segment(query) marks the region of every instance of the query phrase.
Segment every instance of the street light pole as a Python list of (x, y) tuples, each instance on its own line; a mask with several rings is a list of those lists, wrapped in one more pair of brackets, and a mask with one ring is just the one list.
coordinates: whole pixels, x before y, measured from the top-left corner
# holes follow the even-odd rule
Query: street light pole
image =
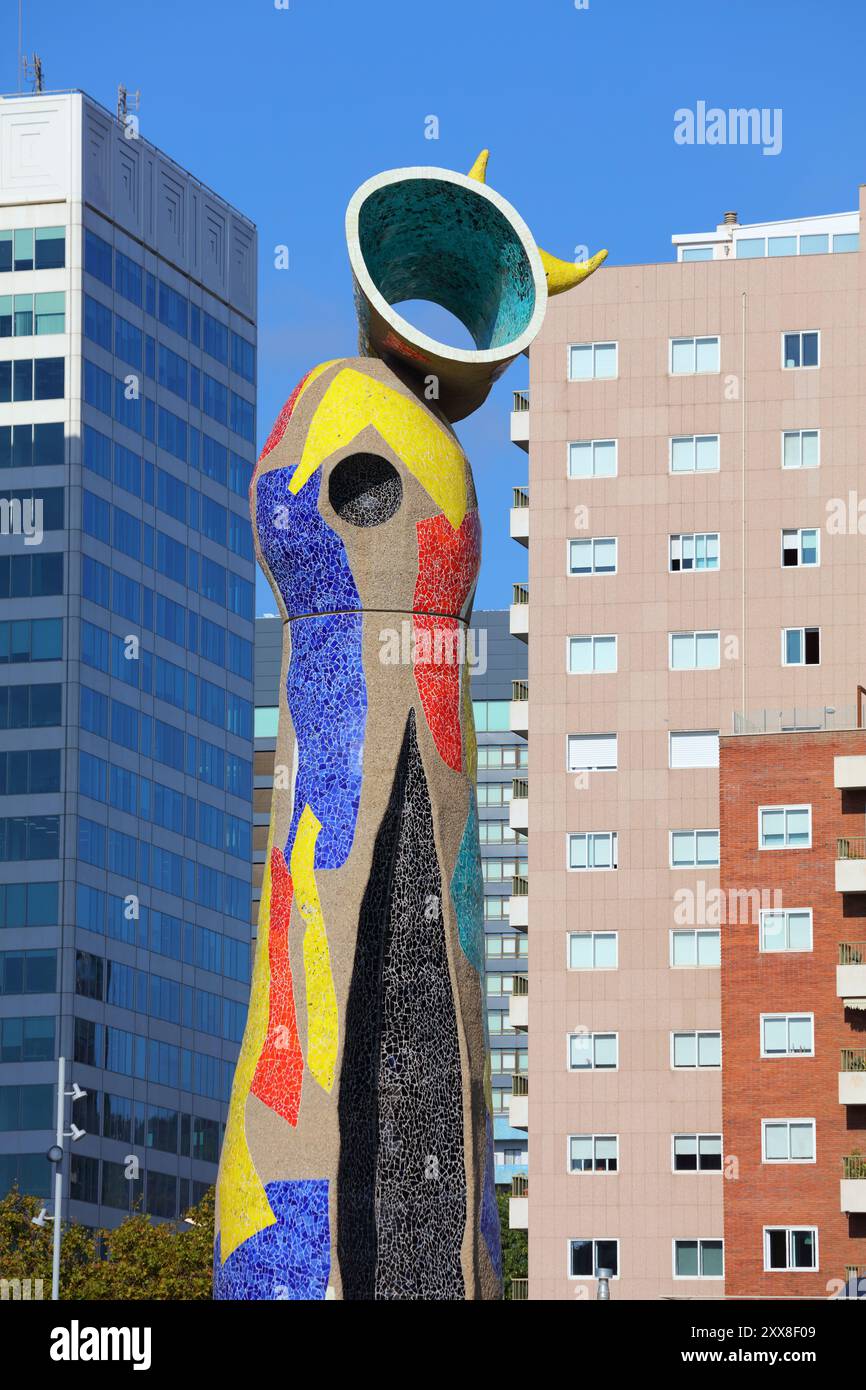
[[(60, 1160), (55, 1164), (54, 1183), (54, 1216), (53, 1239), (52, 1284), (52, 1300), (59, 1301), (60, 1264), (62, 1225), (62, 1199), (63, 1181), (62, 1164)], [(58, 1061), (57, 1111), (56, 1144), (62, 1155), (65, 1126), (65, 1058), (61, 1056)]]

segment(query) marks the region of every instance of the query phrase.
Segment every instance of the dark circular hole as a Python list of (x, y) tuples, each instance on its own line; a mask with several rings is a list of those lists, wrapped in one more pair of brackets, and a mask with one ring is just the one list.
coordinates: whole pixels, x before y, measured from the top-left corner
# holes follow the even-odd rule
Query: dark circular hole
[(331, 507), (341, 519), (353, 525), (365, 527), (377, 526), (389, 520), (397, 511), (402, 501), (402, 484), (399, 474), (390, 462), (380, 456), (367, 453), (356, 453), (341, 460), (331, 471), (328, 484), (328, 494)]

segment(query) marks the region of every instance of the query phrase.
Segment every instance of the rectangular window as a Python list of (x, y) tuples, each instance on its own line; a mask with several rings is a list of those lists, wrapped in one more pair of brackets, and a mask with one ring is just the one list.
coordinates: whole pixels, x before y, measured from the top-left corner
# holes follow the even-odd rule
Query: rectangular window
[(568, 1277), (572, 1279), (587, 1278), (596, 1278), (600, 1269), (610, 1270), (615, 1279), (619, 1276), (619, 1239), (571, 1239), (568, 1245)]
[(672, 1143), (674, 1172), (693, 1172), (702, 1171), (718, 1172), (722, 1171), (722, 1137), (718, 1134), (674, 1134)]
[(669, 634), (669, 669), (677, 671), (718, 669), (720, 665), (720, 632), (674, 632)]
[(669, 568), (671, 572), (702, 571), (719, 570), (719, 533), (688, 533), (671, 535), (669, 539)]
[(617, 538), (570, 539), (568, 554), (568, 574), (575, 575), (612, 574), (617, 572)]
[(592, 1033), (582, 1032), (568, 1035), (568, 1070), (615, 1070), (618, 1066), (618, 1033)]
[(820, 430), (795, 430), (782, 432), (782, 465), (783, 469), (808, 468), (817, 468), (820, 463)]
[(786, 910), (764, 910), (760, 912), (760, 949), (764, 952), (800, 952), (812, 950), (812, 909), (788, 909)]
[(185, 297), (167, 285), (160, 281), (158, 297), (158, 316), (160, 322), (184, 338), (188, 337), (188, 302)]
[(35, 331), (36, 335), (59, 333), (63, 333), (65, 329), (65, 291), (37, 293), (34, 297), (35, 309)]
[(740, 238), (735, 243), (737, 259), (763, 258), (766, 253), (766, 238)]
[(817, 368), (820, 364), (820, 333), (816, 331), (802, 331), (782, 334), (782, 369)]
[(779, 1057), (810, 1056), (814, 1055), (814, 1014), (761, 1014), (761, 1057)]
[(721, 1055), (721, 1033), (716, 1031), (671, 1032), (671, 1064), (674, 1069), (720, 1069), (722, 1060)]
[(782, 665), (787, 666), (820, 665), (820, 628), (788, 628), (782, 630)]
[(592, 931), (568, 933), (568, 968), (574, 970), (616, 969), (618, 964), (618, 936), (616, 932)]
[(35, 270), (65, 268), (65, 227), (60, 227), (35, 228)]
[(762, 1139), (762, 1155), (764, 1163), (814, 1163), (816, 1159), (816, 1123), (814, 1119), (765, 1119), (761, 1121)]
[(669, 735), (669, 765), (671, 769), (714, 768), (719, 767), (719, 731), (672, 731)]
[(765, 1271), (784, 1270), (793, 1271), (818, 1269), (818, 1228), (774, 1227), (764, 1227), (764, 1267)]
[(613, 635), (588, 635), (568, 638), (568, 670), (570, 674), (583, 674), (612, 673), (617, 671), (617, 637)]
[(711, 929), (704, 930), (672, 930), (670, 934), (670, 965), (675, 968), (711, 968), (720, 966), (720, 931)]
[(719, 865), (719, 853), (720, 831), (712, 829), (670, 831), (670, 867), (674, 869), (698, 867), (711, 867)]
[(84, 336), (110, 354), (112, 350), (112, 314), (109, 308), (89, 295), (85, 294), (84, 299)]
[(585, 770), (598, 771), (618, 770), (618, 747), (616, 734), (599, 734), (597, 735), (569, 735), (567, 747), (567, 767), (570, 772)]
[(569, 346), (569, 380), (574, 381), (594, 379), (612, 379), (618, 375), (618, 346), (616, 342), (601, 342)]
[(811, 848), (811, 805), (795, 806), (760, 807), (758, 812), (759, 830), (759, 848), (766, 849)]
[(720, 341), (718, 336), (703, 337), (675, 338), (670, 340), (669, 351), (669, 369), (671, 374), (717, 373), (720, 369)]
[(817, 567), (820, 563), (820, 532), (815, 528), (801, 528), (799, 529), (783, 529), (781, 535), (781, 559), (782, 567)]
[(84, 236), (84, 267), (86, 272), (99, 280), (109, 288), (112, 288), (113, 280), (112, 249), (109, 244), (89, 229), (85, 227)]
[(611, 1135), (591, 1135), (570, 1135), (568, 1139), (568, 1172), (573, 1173), (598, 1172), (614, 1173), (618, 1171), (618, 1137)]
[(576, 871), (611, 870), (617, 869), (617, 832), (600, 832), (568, 835), (568, 869)]
[(671, 437), (669, 443), (669, 470), (671, 474), (720, 471), (720, 444), (718, 435), (693, 435), (690, 436)]
[(674, 1240), (674, 1279), (722, 1279), (724, 1275), (724, 1244), (722, 1240), (706, 1239), (696, 1240)]
[(573, 478), (610, 477), (616, 476), (618, 471), (617, 456), (617, 441), (610, 439), (605, 440), (590, 440), (571, 442), (568, 446), (568, 477)]

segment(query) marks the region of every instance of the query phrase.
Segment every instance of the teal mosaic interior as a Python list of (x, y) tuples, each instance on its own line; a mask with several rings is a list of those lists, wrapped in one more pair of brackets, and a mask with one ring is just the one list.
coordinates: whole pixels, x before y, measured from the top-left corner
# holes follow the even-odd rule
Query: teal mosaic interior
[(362, 256), (376, 288), (391, 306), (407, 300), (426, 300), (440, 305), (456, 316), (469, 330), (478, 351), (503, 347), (516, 339), (528, 328), (535, 306), (535, 288), (530, 263), (517, 233), (506, 217), (483, 194), (439, 179), (407, 179), (381, 187), (366, 199), (359, 212), (359, 237)]

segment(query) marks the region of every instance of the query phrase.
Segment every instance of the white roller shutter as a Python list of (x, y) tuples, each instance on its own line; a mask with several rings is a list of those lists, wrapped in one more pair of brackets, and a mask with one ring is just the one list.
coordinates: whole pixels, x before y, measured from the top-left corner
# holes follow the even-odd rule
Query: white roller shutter
[(715, 768), (719, 766), (719, 731), (684, 731), (670, 733), (670, 767), (674, 769), (697, 768)]
[(617, 734), (603, 734), (601, 735), (569, 735), (568, 746), (568, 766), (570, 771), (591, 770), (615, 770), (617, 766)]

